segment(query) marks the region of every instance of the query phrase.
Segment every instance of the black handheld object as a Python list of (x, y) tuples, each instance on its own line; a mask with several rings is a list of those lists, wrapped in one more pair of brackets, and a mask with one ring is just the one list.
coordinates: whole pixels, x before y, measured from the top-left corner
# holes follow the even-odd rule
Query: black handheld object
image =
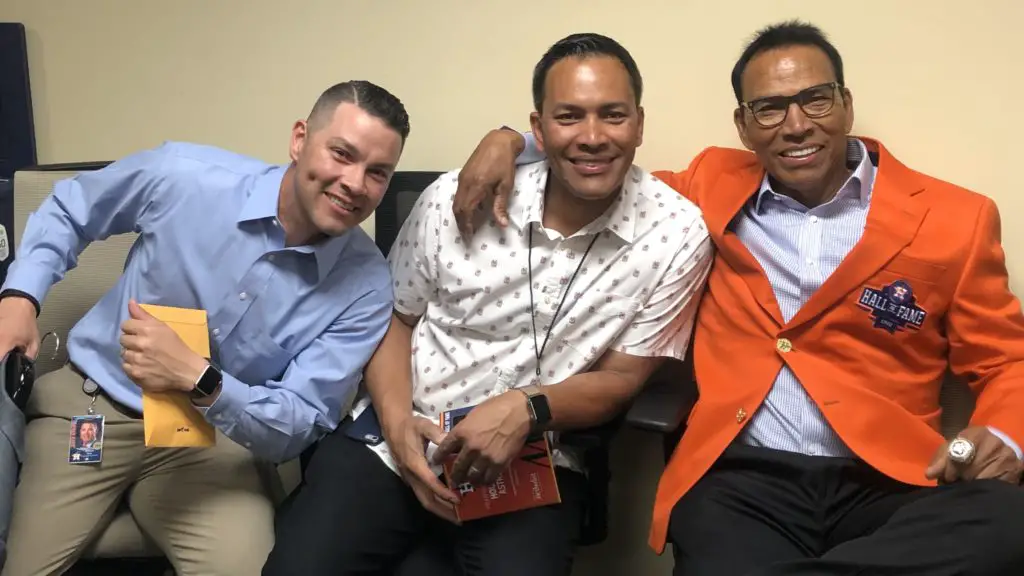
[(0, 363), (0, 376), (4, 390), (18, 408), (24, 411), (33, 387), (35, 379), (35, 362), (20, 349), (17, 348), (8, 352)]

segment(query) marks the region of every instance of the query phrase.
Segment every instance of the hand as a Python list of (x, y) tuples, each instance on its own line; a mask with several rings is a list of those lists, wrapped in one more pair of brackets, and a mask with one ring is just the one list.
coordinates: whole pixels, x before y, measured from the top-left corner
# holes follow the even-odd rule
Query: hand
[(122, 367), (131, 380), (144, 390), (152, 392), (177, 391), (187, 392), (192, 390), (209, 363), (191, 350), (168, 325), (156, 319), (131, 299), (128, 306), (130, 318), (121, 325)]
[(512, 390), (488, 400), (473, 408), (459, 424), (449, 431), (433, 457), (437, 464), (453, 454), (458, 454), (452, 466), (451, 481), (456, 484), (469, 482), (480, 485), (492, 484), (521, 450), (530, 432), (531, 424), (526, 398), (520, 391)]
[(0, 300), (0, 357), (17, 348), (22, 349), (28, 357), (34, 359), (39, 352), (40, 339), (35, 306), (29, 299), (18, 296), (7, 296)]
[(509, 196), (513, 188), (515, 175), (515, 159), (522, 151), (525, 145), (522, 135), (511, 130), (499, 129), (490, 132), (478, 145), (460, 172), (458, 178), (458, 185), (453, 205), (454, 216), (461, 232), (468, 237), (473, 234), (479, 219), (486, 219), (485, 209), (487, 200), (493, 196), (494, 200), (492, 209), (495, 220), (503, 227), (508, 225), (507, 207)]
[(966, 481), (995, 478), (1014, 484), (1019, 484), (1024, 466), (1012, 448), (1001, 439), (984, 426), (972, 426), (962, 431), (958, 436), (966, 439), (973, 443), (975, 448), (973, 458), (968, 464), (960, 464), (949, 458), (948, 451), (949, 442), (944, 443), (936, 453), (926, 471), (926, 477), (942, 483), (950, 483), (960, 480)]
[(404, 481), (410, 486), (423, 507), (441, 518), (456, 524), (460, 523), (452, 506), (459, 501), (458, 497), (442, 483), (430, 468), (425, 456), (426, 443), (429, 441), (439, 445), (445, 433), (432, 421), (416, 416), (409, 416), (393, 427), (385, 426), (383, 431), (388, 446)]

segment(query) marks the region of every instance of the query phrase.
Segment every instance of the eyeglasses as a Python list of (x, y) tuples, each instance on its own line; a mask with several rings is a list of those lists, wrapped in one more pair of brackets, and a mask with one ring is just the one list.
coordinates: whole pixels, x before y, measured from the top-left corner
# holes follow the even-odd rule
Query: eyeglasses
[(762, 98), (748, 102), (742, 102), (739, 107), (749, 110), (756, 122), (762, 127), (769, 128), (781, 125), (787, 119), (790, 106), (796, 102), (805, 115), (810, 118), (820, 118), (830, 113), (834, 106), (836, 90), (840, 88), (839, 82), (831, 82), (807, 88), (792, 96), (774, 96)]

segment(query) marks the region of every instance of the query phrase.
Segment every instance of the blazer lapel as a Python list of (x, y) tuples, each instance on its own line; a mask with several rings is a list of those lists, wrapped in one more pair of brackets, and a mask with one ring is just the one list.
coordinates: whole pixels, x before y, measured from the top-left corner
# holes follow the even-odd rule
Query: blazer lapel
[(870, 148), (877, 146), (879, 153), (879, 164), (864, 232), (860, 240), (844, 259), (836, 270), (811, 297), (787, 325), (785, 329), (792, 329), (816, 317), (857, 288), (886, 264), (914, 238), (927, 211), (927, 206), (917, 200), (914, 196), (923, 189), (910, 170), (901, 164), (876, 142), (861, 138)]
[(746, 283), (759, 304), (781, 326), (784, 321), (772, 287), (760, 264), (735, 233), (729, 230), (729, 225), (751, 197), (758, 189), (765, 173), (760, 166), (752, 163), (749, 167), (724, 172), (705, 196), (706, 200), (701, 203), (709, 233), (718, 251), (718, 257), (725, 261)]

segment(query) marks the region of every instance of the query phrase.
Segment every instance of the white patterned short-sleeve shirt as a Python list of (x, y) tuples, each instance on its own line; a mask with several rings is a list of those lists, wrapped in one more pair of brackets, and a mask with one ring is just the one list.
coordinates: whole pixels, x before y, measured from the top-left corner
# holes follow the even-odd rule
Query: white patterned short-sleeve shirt
[[(466, 242), (454, 222), (453, 207), (458, 171), (444, 174), (422, 193), (403, 226), (389, 254), (397, 312), (419, 318), (412, 332), (413, 412), (436, 421), (443, 411), (477, 404), (513, 388), (534, 384), (551, 385), (588, 370), (608, 350), (639, 356), (661, 356), (684, 359), (698, 304), (714, 253), (699, 209), (673, 189), (636, 166), (631, 167), (620, 195), (604, 214), (568, 238), (541, 225), (548, 169), (545, 161), (518, 167), (509, 206), (510, 225), (504, 229), (491, 220)], [(536, 323), (536, 347), (531, 319), (531, 266)], [(364, 395), (353, 407), (353, 417), (366, 408), (370, 399)], [(576, 467), (564, 453), (556, 449), (555, 463)], [(394, 469), (385, 443), (373, 448)], [(539, 379), (537, 355), (550, 326), (550, 335), (541, 355)], [(528, 235), (533, 228), (532, 262)], [(564, 295), (561, 310), (553, 317)]]

